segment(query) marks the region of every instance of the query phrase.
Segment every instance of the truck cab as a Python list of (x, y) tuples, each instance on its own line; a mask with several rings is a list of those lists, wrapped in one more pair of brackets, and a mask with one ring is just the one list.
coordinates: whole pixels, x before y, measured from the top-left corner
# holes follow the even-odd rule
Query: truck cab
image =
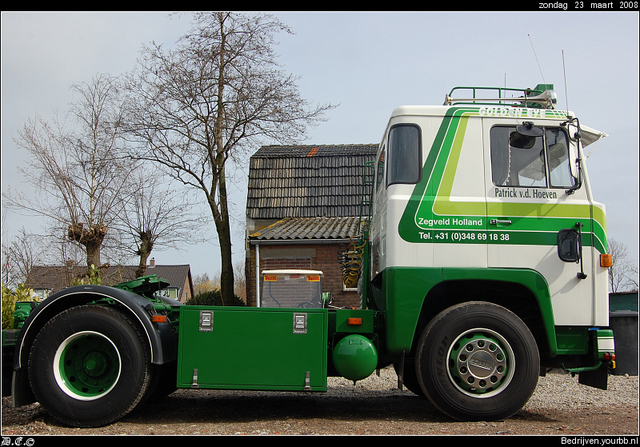
[[(415, 372), (420, 340), (429, 323), (449, 308), (468, 302), (491, 304), (511, 311), (531, 333), (541, 368), (561, 366), (583, 372), (585, 382), (594, 382), (592, 371), (600, 369), (599, 356), (614, 349), (610, 331), (597, 331), (609, 325), (607, 277), (610, 258), (607, 252), (605, 208), (593, 198), (584, 161), (583, 148), (607, 135), (582, 125), (572, 112), (556, 110), (553, 85), (540, 85), (533, 89), (482, 89), (462, 87), (451, 90), (443, 106), (405, 106), (394, 109), (382, 139), (376, 160), (372, 195), (370, 289), (374, 306), (386, 312), (388, 352), (405, 356), (408, 364), (402, 369), (425, 389), (425, 385)], [(457, 385), (460, 380), (487, 382), (479, 368), (476, 376), (460, 373), (458, 369), (470, 369), (468, 364), (450, 357), (449, 378), (459, 392), (476, 397), (498, 394), (500, 387)], [(502, 348), (512, 344), (497, 334), (489, 338)], [(493, 357), (478, 363), (491, 369), (500, 363)], [(507, 379), (498, 375), (490, 379)], [(463, 95), (461, 100), (450, 95)]]

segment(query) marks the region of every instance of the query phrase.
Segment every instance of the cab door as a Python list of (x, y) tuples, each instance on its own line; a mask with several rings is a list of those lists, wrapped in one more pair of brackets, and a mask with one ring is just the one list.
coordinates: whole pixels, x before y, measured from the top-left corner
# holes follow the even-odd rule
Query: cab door
[[(493, 268), (521, 268), (534, 270), (544, 277), (549, 287), (556, 325), (593, 324), (594, 315), (592, 277), (592, 207), (585, 187), (570, 164), (577, 158), (576, 145), (559, 121), (542, 119), (536, 120), (484, 118), (484, 130), (487, 218), (488, 267)], [(570, 244), (581, 256), (577, 262), (561, 254)], [(571, 234), (559, 246), (559, 240)]]

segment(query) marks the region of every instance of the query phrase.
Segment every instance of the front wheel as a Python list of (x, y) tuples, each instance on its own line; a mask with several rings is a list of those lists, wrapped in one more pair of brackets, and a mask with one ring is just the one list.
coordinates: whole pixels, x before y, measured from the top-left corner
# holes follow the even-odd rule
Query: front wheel
[(453, 306), (438, 314), (423, 331), (416, 351), (416, 374), (421, 387), (425, 394), (437, 408), (454, 419), (467, 421), (488, 420), (499, 420), (511, 416), (525, 405), (536, 388), (539, 370), (539, 355), (536, 342), (528, 327), (514, 314), (505, 308), (494, 304), (483, 302), (469, 302)]
[(71, 308), (61, 313), (48, 322), (38, 333), (30, 353), (29, 364), (29, 378), (33, 392), (40, 403), (54, 418), (67, 425), (85, 427), (99, 426), (111, 423), (122, 417), (132, 410), (142, 398), (150, 382), (151, 376), (149, 346), (145, 341), (141, 330), (126, 314), (105, 306), (88, 305)]

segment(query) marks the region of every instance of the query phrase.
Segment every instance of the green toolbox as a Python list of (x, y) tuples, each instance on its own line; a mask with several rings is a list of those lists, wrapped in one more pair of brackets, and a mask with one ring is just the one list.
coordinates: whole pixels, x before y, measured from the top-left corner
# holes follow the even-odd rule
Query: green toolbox
[(327, 339), (328, 313), (327, 309), (255, 308), (196, 306), (181, 306), (179, 346), (178, 387), (183, 388), (313, 391), (326, 391), (327, 361)]

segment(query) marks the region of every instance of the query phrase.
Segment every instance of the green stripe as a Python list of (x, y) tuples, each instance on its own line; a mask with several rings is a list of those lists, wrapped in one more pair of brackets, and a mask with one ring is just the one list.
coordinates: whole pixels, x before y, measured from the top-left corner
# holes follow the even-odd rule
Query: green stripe
[[(422, 180), (416, 186), (399, 223), (398, 231), (401, 237), (408, 242), (452, 243), (452, 238), (454, 232), (468, 230), (479, 232), (486, 231), (509, 235), (509, 243), (532, 245), (555, 245), (555, 240), (550, 243), (551, 239), (549, 232), (556, 232), (564, 228), (572, 228), (579, 222), (583, 224), (583, 233), (594, 235), (583, 238), (583, 244), (588, 247), (592, 245), (602, 252), (607, 252), (605, 217), (603, 210), (589, 205), (575, 204), (489, 202), (484, 200), (459, 202), (450, 200), (453, 185), (469, 118), (478, 114), (478, 108), (468, 107), (458, 107), (449, 109), (443, 119), (423, 167)], [(457, 224), (454, 229), (448, 225), (420, 225), (421, 221), (435, 221), (446, 219), (451, 223), (454, 218), (466, 218), (476, 221), (482, 221), (477, 225)], [(494, 218), (499, 219), (509, 218), (513, 223), (508, 228), (496, 229), (488, 225), (489, 220)], [(469, 243), (493, 243), (498, 242), (487, 236), (479, 236), (476, 232), (473, 239), (465, 239)], [(426, 238), (425, 233), (442, 232), (450, 235), (436, 240), (433, 234)]]
[[(460, 109), (458, 108), (451, 108), (444, 116), (433, 143), (427, 155), (427, 158), (423, 167), (422, 179), (415, 187), (399, 223), (399, 233), (402, 238), (411, 242), (419, 242), (419, 239), (416, 240), (416, 221), (418, 209), (425, 200), (425, 197), (435, 197), (437, 193), (437, 189), (441, 183), (442, 177), (443, 162), (439, 155), (445, 151), (442, 149), (451, 143), (445, 144), (445, 136), (451, 139), (455, 132), (452, 133), (448, 132), (450, 125), (455, 125), (457, 130), (457, 117), (455, 121), (452, 115)], [(439, 175), (435, 169), (435, 164), (440, 159), (440, 166), (439, 171)]]

